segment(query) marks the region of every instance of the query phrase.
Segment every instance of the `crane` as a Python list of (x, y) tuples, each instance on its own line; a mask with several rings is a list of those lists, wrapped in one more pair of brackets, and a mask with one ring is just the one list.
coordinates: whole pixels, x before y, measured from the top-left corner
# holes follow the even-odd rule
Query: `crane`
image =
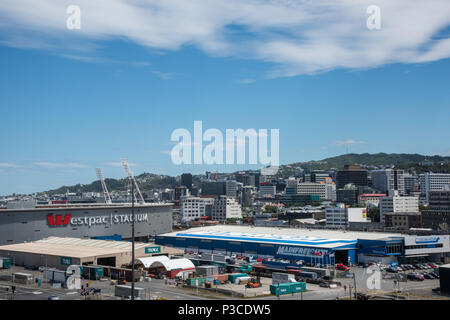
[[(128, 175), (135, 187), (142, 202), (142, 204), (145, 204), (145, 202), (140, 190), (132, 172), (126, 159), (121, 159), (121, 161), (125, 171)], [(135, 196), (133, 195), (132, 195), (133, 197)]]
[(112, 204), (112, 201), (109, 193), (107, 189), (105, 181), (103, 177), (102, 172), (100, 168), (96, 168), (97, 176), (101, 183), (102, 189), (103, 189), (103, 193), (105, 198), (105, 202), (108, 204)]

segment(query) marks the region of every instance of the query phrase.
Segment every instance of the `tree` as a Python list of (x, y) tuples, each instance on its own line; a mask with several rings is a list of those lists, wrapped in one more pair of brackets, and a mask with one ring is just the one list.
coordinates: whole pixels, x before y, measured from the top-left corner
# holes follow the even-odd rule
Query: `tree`
[(367, 214), (368, 218), (370, 218), (372, 222), (380, 222), (380, 215), (379, 208), (377, 207), (372, 207), (367, 210)]

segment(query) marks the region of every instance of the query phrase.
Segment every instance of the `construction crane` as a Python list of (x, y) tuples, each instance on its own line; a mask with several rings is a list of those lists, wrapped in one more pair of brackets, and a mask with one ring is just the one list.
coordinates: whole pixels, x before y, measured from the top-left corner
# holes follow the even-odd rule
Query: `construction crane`
[(112, 201), (109, 193), (107, 189), (105, 181), (103, 177), (102, 172), (100, 168), (96, 168), (96, 171), (98, 179), (100, 180), (103, 191), (104, 196), (105, 198), (105, 202), (108, 204), (112, 204)]
[[(130, 169), (128, 163), (126, 159), (121, 159), (121, 161), (125, 171), (128, 175), (135, 187), (142, 202), (142, 204), (145, 204), (145, 202), (138, 185), (131, 170)], [(132, 195), (133, 197), (135, 196), (133, 195)]]

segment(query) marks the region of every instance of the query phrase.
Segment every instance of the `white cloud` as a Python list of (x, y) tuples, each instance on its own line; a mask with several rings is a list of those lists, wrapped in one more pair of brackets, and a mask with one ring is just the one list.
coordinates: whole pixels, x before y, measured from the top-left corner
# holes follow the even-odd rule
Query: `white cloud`
[(153, 70), (152, 73), (156, 75), (162, 79), (164, 80), (168, 80), (172, 79), (173, 75), (173, 73), (164, 72), (158, 71)]
[[(393, 63), (416, 63), (433, 61), (450, 57), (450, 38), (439, 34), (450, 25), (450, 0), (376, 0), (325, 0), (318, 1), (298, 0), (173, 0), (169, 1), (153, 0), (142, 1), (108, 0), (78, 0), (77, 4), (81, 9), (81, 30), (70, 30), (66, 29), (66, 9), (71, 1), (39, 0), (1, 0), (0, 5), (0, 40), (4, 45), (50, 50), (59, 54), (70, 52), (75, 57), (74, 51), (93, 51), (102, 42), (113, 39), (123, 39), (157, 51), (174, 51), (186, 46), (193, 46), (211, 55), (261, 60), (274, 64), (274, 68), (267, 74), (271, 77), (288, 76), (321, 72), (336, 69), (350, 69), (371, 68)], [(381, 30), (371, 31), (366, 28), (367, 7), (373, 3), (381, 8)]]
[(8, 162), (0, 162), (0, 168), (20, 168), (21, 166), (14, 163)]
[[(115, 167), (121, 167), (123, 166), (121, 162), (109, 162), (105, 164), (108, 166)], [(134, 167), (139, 166), (139, 164), (131, 162), (128, 162), (129, 167)]]
[(363, 141), (358, 141), (354, 139), (349, 139), (345, 140), (341, 140), (335, 141), (334, 145), (339, 146), (344, 146), (351, 145), (362, 144), (366, 143)]
[(241, 84), (250, 84), (255, 82), (257, 80), (253, 79), (241, 79), (236, 81), (238, 82), (236, 83)]
[(73, 162), (64, 163), (46, 162), (34, 162), (35, 165), (40, 167), (47, 168), (52, 168), (50, 169), (59, 168), (65, 168), (63, 169), (72, 168), (87, 168), (87, 166), (79, 163)]

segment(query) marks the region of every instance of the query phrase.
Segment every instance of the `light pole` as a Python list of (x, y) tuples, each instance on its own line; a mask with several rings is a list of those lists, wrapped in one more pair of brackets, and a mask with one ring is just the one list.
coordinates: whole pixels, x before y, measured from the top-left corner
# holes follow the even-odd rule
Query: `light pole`
[(132, 180), (131, 182), (132, 186), (131, 190), (132, 188), (132, 277), (131, 296), (131, 300), (134, 300), (134, 287), (135, 287), (134, 283), (135, 277), (134, 278), (135, 262), (135, 232), (134, 227), (135, 222), (134, 211), (134, 184)]

